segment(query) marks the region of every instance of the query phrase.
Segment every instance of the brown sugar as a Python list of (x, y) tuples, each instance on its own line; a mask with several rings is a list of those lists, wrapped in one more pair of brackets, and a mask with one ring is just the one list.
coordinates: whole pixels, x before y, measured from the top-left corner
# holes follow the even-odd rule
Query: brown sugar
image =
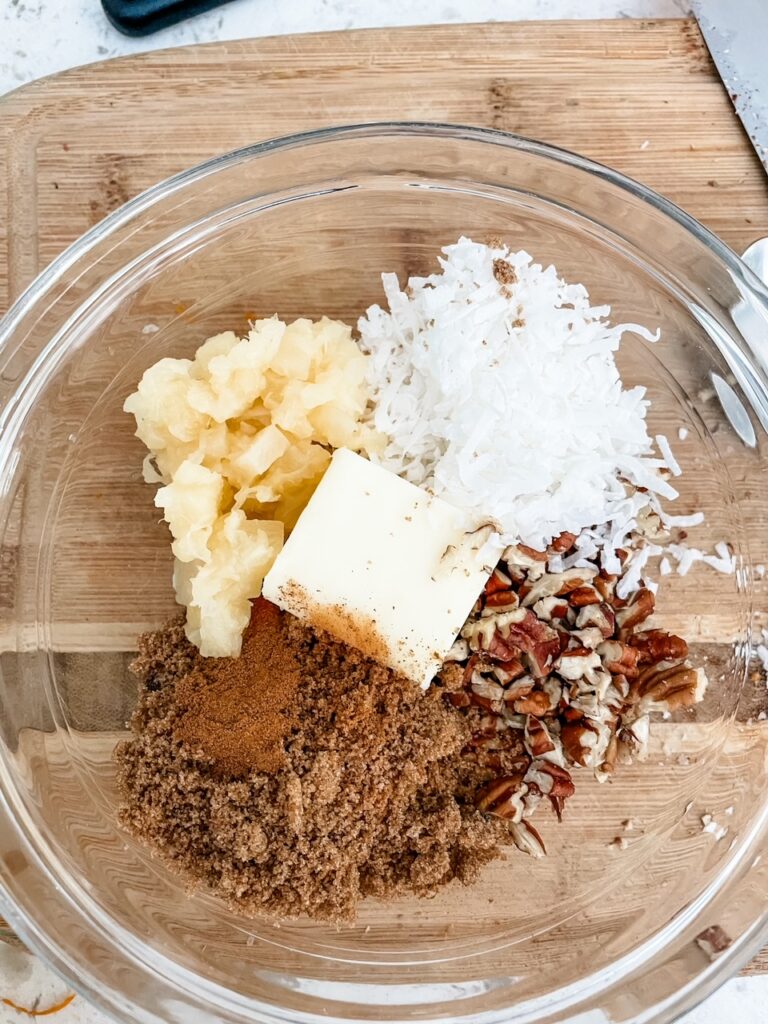
[(301, 675), (301, 669), (295, 652), (286, 640), (283, 621), (278, 609), (264, 599), (252, 602), (251, 622), (244, 636), (241, 655), (237, 658), (200, 659), (200, 665), (179, 679), (175, 686), (175, 698), (180, 712), (175, 732), (177, 738), (211, 758), (217, 771), (222, 775), (240, 776), (251, 770), (274, 771), (285, 762), (283, 742), (295, 721), (294, 702)]
[(177, 625), (143, 638), (135, 667), (143, 686), (133, 721), (134, 737), (117, 748), (118, 780), (123, 800), (121, 823), (185, 877), (222, 898), (237, 912), (342, 921), (353, 919), (360, 899), (369, 895), (390, 899), (403, 894), (429, 895), (453, 880), (470, 884), (485, 863), (501, 855), (504, 824), (483, 816), (463, 794), (466, 759), (460, 757), (471, 726), (444, 701), (438, 689), (422, 692), (415, 684), (281, 612), (282, 637), (301, 663), (301, 684), (294, 693), (292, 725), (284, 738), (284, 763), (271, 773), (254, 768), (241, 778), (223, 774), (211, 755), (185, 741), (179, 724), (190, 708), (179, 705), (180, 682), (202, 662)]
[(517, 274), (513, 266), (507, 261), (501, 258), (495, 258), (493, 261), (493, 270), (494, 276), (497, 282), (502, 285), (507, 285), (517, 283)]

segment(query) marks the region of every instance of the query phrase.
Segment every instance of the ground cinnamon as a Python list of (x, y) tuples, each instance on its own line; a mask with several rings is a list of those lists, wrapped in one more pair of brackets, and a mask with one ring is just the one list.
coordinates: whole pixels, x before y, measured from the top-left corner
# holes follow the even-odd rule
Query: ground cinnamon
[(276, 607), (262, 598), (253, 602), (251, 621), (243, 639), (242, 653), (239, 658), (199, 659), (195, 667), (176, 682), (175, 693), (180, 715), (175, 731), (178, 739), (211, 758), (219, 774), (238, 777), (252, 770), (271, 772), (281, 767), (285, 760), (284, 740), (295, 721), (295, 697), (300, 678), (300, 668), (295, 649), (287, 640), (281, 615)]

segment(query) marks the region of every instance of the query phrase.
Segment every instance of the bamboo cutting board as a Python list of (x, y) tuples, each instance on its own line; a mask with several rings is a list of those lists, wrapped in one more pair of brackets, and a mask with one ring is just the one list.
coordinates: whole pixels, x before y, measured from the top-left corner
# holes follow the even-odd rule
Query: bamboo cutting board
[(657, 189), (697, 217), (737, 250), (768, 231), (768, 185), (692, 20), (616, 21), (497, 24), (345, 32), (220, 43), (156, 52), (92, 65), (33, 83), (0, 102), (0, 312), (71, 241), (129, 198), (163, 178), (211, 156), (269, 137), (327, 125), (370, 120), (407, 119), (459, 122), (508, 130), (567, 147), (609, 164)]
[[(221, 43), (152, 53), (91, 65), (32, 84), (0, 100), (0, 313), (63, 248), (117, 207), (157, 181), (212, 156), (269, 137), (332, 124), (382, 120), (450, 121), (509, 130), (572, 149), (619, 169), (660, 191), (707, 225), (737, 251), (768, 232), (768, 183), (727, 97), (693, 20), (616, 21), (499, 24), (346, 32)], [(766, 952), (750, 969), (768, 971)]]

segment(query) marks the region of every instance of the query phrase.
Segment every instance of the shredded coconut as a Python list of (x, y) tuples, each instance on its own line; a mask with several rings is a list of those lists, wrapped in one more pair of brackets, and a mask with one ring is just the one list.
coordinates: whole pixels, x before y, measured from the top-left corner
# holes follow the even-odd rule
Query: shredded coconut
[(721, 840), (728, 832), (728, 828), (720, 824), (714, 820), (711, 814), (706, 813), (701, 816), (702, 832), (712, 835), (715, 841)]
[[(382, 452), (373, 456), (380, 464), (462, 508), (498, 521), (508, 541), (520, 541), (540, 550), (564, 530), (578, 534), (590, 527), (593, 546), (614, 551), (633, 529), (637, 512), (655, 496), (674, 499), (678, 493), (658, 472), (670, 462), (655, 456), (644, 418), (649, 404), (643, 387), (623, 388), (614, 357), (624, 333), (630, 331), (651, 342), (660, 336), (636, 324), (609, 325), (609, 306), (591, 307), (586, 287), (561, 280), (552, 266), (544, 268), (523, 251), (511, 253), (507, 247), (482, 245), (465, 238), (443, 249), (442, 272), (425, 278), (411, 278), (402, 292), (394, 274), (382, 275), (389, 311), (373, 305), (359, 322), (362, 348), (371, 355), (369, 369), (374, 401), (371, 417), (376, 428), (391, 439)], [(631, 493), (637, 487), (647, 488), (648, 494)], [(500, 276), (500, 260), (509, 270)]]
[(665, 464), (675, 477), (682, 475), (682, 469), (674, 456), (667, 438), (663, 435), (656, 435), (656, 442), (662, 455)]

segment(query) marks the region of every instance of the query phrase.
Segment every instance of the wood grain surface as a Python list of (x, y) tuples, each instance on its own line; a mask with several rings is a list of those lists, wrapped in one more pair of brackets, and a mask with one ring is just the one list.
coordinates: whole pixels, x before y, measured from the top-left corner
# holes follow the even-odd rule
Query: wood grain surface
[[(81, 68), (29, 85), (0, 100), (0, 313), (63, 248), (111, 211), (157, 181), (209, 157), (272, 136), (333, 124), (382, 120), (450, 121), (508, 130), (573, 149), (644, 181), (693, 214), (737, 251), (768, 232), (768, 183), (727, 97), (694, 21), (616, 21), (499, 24), (346, 32), (222, 43), (149, 53)], [(768, 971), (766, 952), (748, 970)]]

